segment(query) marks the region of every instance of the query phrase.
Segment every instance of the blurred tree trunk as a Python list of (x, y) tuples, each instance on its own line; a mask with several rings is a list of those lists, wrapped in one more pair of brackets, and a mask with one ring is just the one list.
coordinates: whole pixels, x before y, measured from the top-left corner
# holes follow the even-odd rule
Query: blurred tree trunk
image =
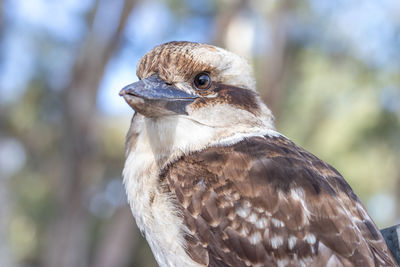
[(16, 266), (15, 264), (13, 255), (9, 245), (8, 230), (11, 217), (10, 214), (10, 207), (11, 205), (9, 189), (7, 177), (3, 177), (0, 175), (0, 222), (0, 266), (5, 267), (9, 267)]
[(128, 266), (130, 259), (131, 261), (132, 252), (135, 251), (139, 241), (139, 232), (134, 223), (134, 220), (128, 205), (127, 205), (118, 209), (106, 227), (105, 232), (99, 242), (93, 260), (92, 267), (111, 267), (109, 266), (117, 267)]
[(216, 23), (215, 27), (216, 29), (213, 44), (217, 46), (224, 47), (225, 47), (225, 43), (224, 43), (226, 35), (226, 31), (229, 25), (242, 8), (245, 6), (248, 1), (246, 0), (234, 0), (228, 5), (223, 5), (224, 9), (219, 11), (216, 18)]
[[(96, 158), (96, 130), (95, 126), (97, 113), (96, 108), (97, 91), (106, 66), (118, 45), (128, 18), (135, 4), (135, 0), (122, 0), (123, 5), (119, 7), (116, 0), (114, 8), (122, 8), (119, 19), (114, 19), (119, 10), (110, 10), (110, 1), (104, 0), (95, 2), (91, 16), (90, 31), (83, 43), (83, 47), (76, 59), (70, 85), (64, 91), (64, 105), (63, 109), (64, 123), (64, 162), (62, 179), (57, 183), (61, 192), (57, 205), (57, 218), (48, 230), (47, 245), (43, 257), (45, 267), (82, 267), (87, 266), (89, 236), (88, 231), (89, 216), (83, 204), (85, 191), (90, 181), (101, 179), (97, 170), (99, 166), (95, 166)], [(109, 36), (104, 36), (104, 32), (97, 27), (102, 27), (113, 30)]]
[(259, 65), (257, 67), (260, 71), (258, 87), (260, 91), (262, 99), (266, 103), (273, 113), (275, 117), (279, 117), (279, 107), (282, 107), (282, 102), (284, 98), (283, 82), (285, 73), (287, 72), (288, 60), (286, 56), (287, 52), (288, 24), (289, 13), (291, 9), (291, 0), (283, 0), (275, 4), (265, 18), (268, 25), (268, 32), (271, 44), (269, 45), (269, 49), (262, 60), (258, 60)]

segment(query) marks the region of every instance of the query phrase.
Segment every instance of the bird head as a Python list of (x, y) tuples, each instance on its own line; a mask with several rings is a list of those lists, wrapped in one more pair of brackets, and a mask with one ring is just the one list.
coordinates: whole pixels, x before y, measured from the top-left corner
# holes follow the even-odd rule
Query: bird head
[(158, 127), (159, 135), (168, 135), (167, 128), (174, 128), (174, 134), (178, 125), (186, 125), (181, 128), (183, 132), (191, 132), (191, 135), (202, 132), (209, 140), (227, 137), (235, 133), (253, 131), (273, 128), (273, 116), (261, 99), (255, 88), (255, 82), (251, 68), (246, 60), (233, 53), (211, 45), (189, 42), (170, 42), (155, 47), (142, 57), (137, 66), (137, 74), (139, 81), (124, 87), (119, 93), (126, 101), (140, 116), (136, 120), (146, 121), (150, 124), (165, 125), (162, 127)]

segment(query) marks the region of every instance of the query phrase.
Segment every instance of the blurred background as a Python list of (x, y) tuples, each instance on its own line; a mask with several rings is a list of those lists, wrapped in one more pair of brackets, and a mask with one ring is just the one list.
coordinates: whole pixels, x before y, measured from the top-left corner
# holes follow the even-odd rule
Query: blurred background
[(124, 159), (124, 140), (133, 112), (117, 94), (122, 87), (137, 80), (135, 70), (139, 58), (155, 45), (172, 40), (185, 40), (211, 43), (226, 48), (247, 58), (254, 66), (260, 93), (275, 115), (278, 130), (299, 144), (331, 164), (341, 172), (365, 204), (371, 215), (381, 228), (400, 222), (400, 4), (398, 0), (365, 1), (332, 0), (207, 0), (203, 1), (157, 0), (0, 0), (0, 253), (0, 266), (99, 267), (156, 266), (150, 251), (137, 229), (126, 202), (121, 176)]

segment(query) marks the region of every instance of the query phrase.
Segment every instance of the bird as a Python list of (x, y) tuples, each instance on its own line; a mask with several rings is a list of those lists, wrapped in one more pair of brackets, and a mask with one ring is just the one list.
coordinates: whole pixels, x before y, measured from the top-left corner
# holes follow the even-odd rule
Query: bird
[(119, 93), (135, 112), (127, 135), (123, 180), (129, 204), (138, 227), (146, 239), (159, 266), (382, 266), (397, 266), (380, 232), (355, 193), (337, 170), (296, 144), (276, 130), (272, 113), (258, 94), (252, 68), (246, 59), (224, 49), (207, 44), (184, 41), (174, 41), (155, 46), (139, 60), (136, 73), (139, 80), (123, 88)]

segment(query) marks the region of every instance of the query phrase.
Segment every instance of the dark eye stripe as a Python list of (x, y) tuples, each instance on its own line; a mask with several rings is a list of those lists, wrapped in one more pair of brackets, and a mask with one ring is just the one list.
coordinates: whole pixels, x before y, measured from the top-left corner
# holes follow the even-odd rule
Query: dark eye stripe
[(198, 89), (204, 90), (209, 88), (211, 85), (212, 81), (208, 73), (204, 72), (200, 72), (202, 73), (197, 74), (194, 79), (194, 86)]

